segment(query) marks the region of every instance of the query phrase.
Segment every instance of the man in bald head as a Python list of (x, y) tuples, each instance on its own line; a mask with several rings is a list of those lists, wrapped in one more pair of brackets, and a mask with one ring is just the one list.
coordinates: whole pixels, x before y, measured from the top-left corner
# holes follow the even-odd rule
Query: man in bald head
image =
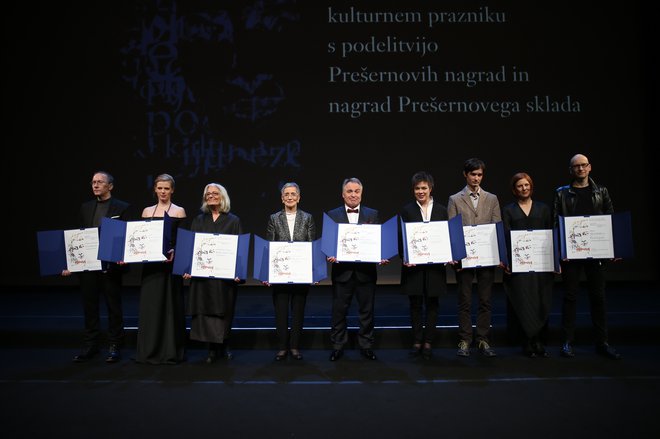
[[(605, 260), (599, 259), (575, 259), (561, 261), (562, 277), (565, 289), (563, 298), (562, 311), (563, 341), (561, 355), (568, 358), (575, 357), (574, 344), (576, 313), (576, 301), (579, 290), (581, 272), (585, 274), (590, 305), (591, 315), (596, 337), (595, 344), (597, 353), (612, 359), (621, 359), (620, 354), (608, 344), (608, 336), (606, 316), (605, 291)], [(556, 190), (554, 201), (554, 213), (555, 225), (558, 225), (558, 217), (613, 214), (614, 210), (612, 201), (606, 187), (597, 184), (590, 176), (592, 165), (584, 154), (576, 154), (571, 159), (569, 165), (569, 172), (572, 178), (571, 183)]]

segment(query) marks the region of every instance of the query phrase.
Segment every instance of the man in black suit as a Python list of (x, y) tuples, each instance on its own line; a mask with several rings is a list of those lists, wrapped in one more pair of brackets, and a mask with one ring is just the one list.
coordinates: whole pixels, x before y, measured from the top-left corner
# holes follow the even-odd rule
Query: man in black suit
[[(333, 345), (333, 350), (330, 356), (330, 361), (335, 361), (343, 357), (343, 350), (348, 337), (347, 328), (347, 313), (354, 295), (357, 299), (359, 311), (359, 325), (358, 340), (362, 355), (368, 359), (376, 361), (377, 357), (372, 350), (374, 339), (374, 303), (377, 274), (376, 265), (369, 263), (337, 262), (336, 256), (328, 256), (328, 261), (333, 263), (331, 276), (333, 288), (333, 294), (331, 332), (331, 341)], [(379, 224), (378, 211), (361, 205), (361, 199), (363, 191), (362, 183), (356, 178), (349, 178), (343, 181), (342, 190), (342, 197), (344, 201), (344, 205), (327, 212), (328, 216), (337, 223), (364, 224)], [(381, 265), (390, 261), (382, 260)]]
[[(100, 338), (100, 296), (104, 297), (107, 307), (109, 324), (108, 333), (109, 351), (105, 362), (112, 363), (118, 362), (121, 358), (120, 349), (124, 334), (123, 315), (121, 299), (121, 284), (123, 267), (116, 264), (103, 262), (101, 271), (95, 271), (81, 272), (79, 277), (81, 290), (85, 324), (84, 335), (84, 344), (80, 353), (73, 358), (73, 362), (84, 362), (90, 360), (99, 352)], [(95, 199), (83, 203), (80, 210), (79, 223), (81, 228), (99, 227), (103, 217), (115, 218), (126, 221), (131, 219), (129, 211), (130, 207), (128, 203), (111, 197), (111, 192), (113, 188), (113, 177), (106, 172), (100, 171), (94, 174), (91, 183), (92, 189)], [(67, 276), (71, 274), (68, 270), (64, 270), (62, 275)]]

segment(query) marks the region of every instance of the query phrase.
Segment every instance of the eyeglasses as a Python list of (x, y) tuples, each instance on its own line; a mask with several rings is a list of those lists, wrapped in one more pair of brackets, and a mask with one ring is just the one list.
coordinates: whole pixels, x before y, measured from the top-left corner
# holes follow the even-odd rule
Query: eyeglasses
[(89, 183), (93, 186), (95, 185), (99, 185), (108, 184), (108, 182), (100, 180), (94, 180)]
[(591, 165), (589, 163), (586, 163), (582, 164), (575, 164), (571, 166), (574, 169), (581, 169), (586, 168)]
[(219, 197), (220, 195), (220, 193), (218, 192), (209, 192), (205, 194), (205, 198), (214, 197)]

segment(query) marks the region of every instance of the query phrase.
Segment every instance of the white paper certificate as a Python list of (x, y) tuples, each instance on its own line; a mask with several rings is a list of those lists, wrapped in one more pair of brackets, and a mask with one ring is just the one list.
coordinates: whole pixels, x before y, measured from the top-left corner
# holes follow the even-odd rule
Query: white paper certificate
[(337, 261), (367, 262), (381, 262), (381, 226), (376, 224), (338, 224)]
[(167, 259), (163, 254), (163, 233), (164, 221), (130, 221), (126, 223), (126, 232), (123, 262), (163, 261)]
[(511, 237), (512, 272), (554, 272), (553, 234), (551, 230), (511, 230)]
[(235, 279), (238, 245), (238, 235), (202, 233), (195, 233), (193, 249), (193, 258), (190, 276), (201, 277), (210, 277), (228, 279)]
[(564, 217), (565, 228), (566, 252), (567, 259), (584, 259), (588, 258), (605, 259), (609, 259), (614, 258), (612, 226), (611, 215), (594, 215), (596, 216), (573, 217)]
[(430, 222), (419, 222), (405, 223), (406, 238), (406, 242), (408, 253), (408, 263), (415, 264), (440, 263), (444, 263), (452, 260), (451, 246), (448, 223), (447, 221), (434, 221)]
[(496, 224), (483, 224), (485, 225), (467, 226), (463, 227), (467, 257), (462, 260), (462, 268), (471, 268), (479, 266), (491, 266), (498, 265), (500, 262), (498, 247)]
[(309, 284), (313, 283), (313, 273), (312, 242), (269, 242), (269, 283), (273, 284), (280, 283), (305, 283)]
[(98, 227), (93, 228), (64, 230), (64, 236), (66, 252), (67, 270), (71, 272), (90, 271), (97, 271), (102, 269), (101, 262), (97, 257), (98, 255), (99, 242)]

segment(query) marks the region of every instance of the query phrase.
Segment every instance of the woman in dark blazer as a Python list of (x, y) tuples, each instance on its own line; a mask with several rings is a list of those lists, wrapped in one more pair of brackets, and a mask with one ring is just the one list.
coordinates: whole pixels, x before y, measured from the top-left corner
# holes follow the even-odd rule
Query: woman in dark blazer
[[(425, 359), (429, 359), (432, 354), (432, 344), (435, 337), (439, 303), (439, 296), (446, 293), (446, 269), (444, 264), (433, 264), (418, 266), (404, 262), (401, 273), (401, 288), (403, 293), (409, 296), (411, 322), (414, 340), (410, 355), (416, 357), (420, 355)], [(413, 175), (411, 182), (415, 201), (405, 205), (399, 214), (404, 222), (415, 222), (444, 221), (448, 220), (447, 208), (443, 205), (434, 202), (432, 195), (434, 184), (434, 178), (429, 173), (421, 171)]]
[[(290, 350), (292, 358), (301, 361), (303, 357), (300, 352), (299, 345), (303, 327), (304, 312), (309, 285), (299, 284), (292, 285), (279, 285), (273, 286), (273, 301), (275, 312), (276, 332), (278, 343), (278, 351), (275, 357), (276, 361), (284, 360)], [(281, 192), (281, 197), (283, 209), (269, 216), (266, 234), (266, 241), (314, 241), (316, 234), (315, 222), (311, 214), (297, 208), (300, 201), (300, 188), (295, 182), (284, 183)], [(291, 331), (288, 330), (289, 308), (291, 309)]]

